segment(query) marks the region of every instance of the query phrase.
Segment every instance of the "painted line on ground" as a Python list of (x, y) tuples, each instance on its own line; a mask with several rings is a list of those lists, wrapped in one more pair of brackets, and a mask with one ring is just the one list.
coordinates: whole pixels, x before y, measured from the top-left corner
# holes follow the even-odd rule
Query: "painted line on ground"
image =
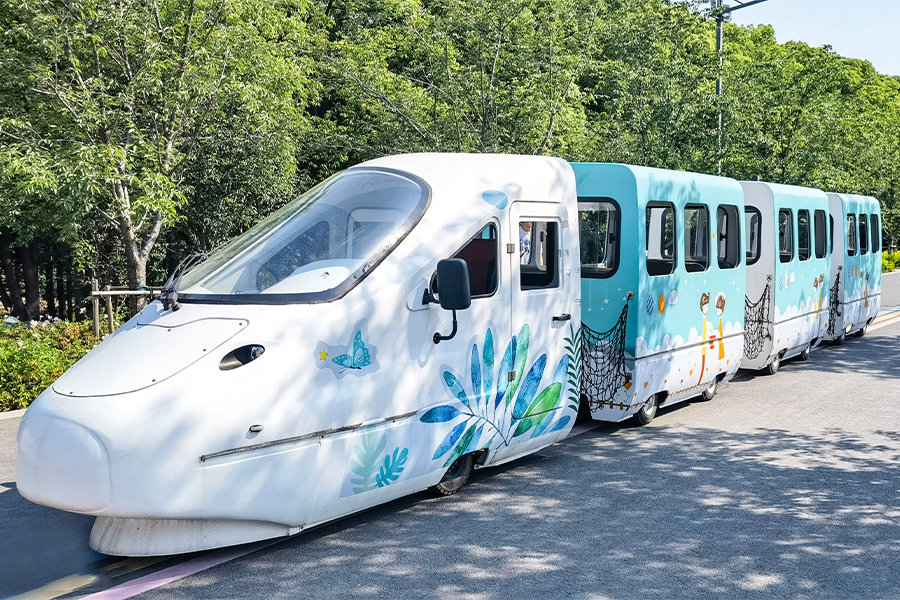
[(895, 324), (900, 322), (900, 310), (896, 314), (886, 315), (887, 319), (883, 320), (876, 319), (873, 324), (868, 327), (867, 331), (872, 332)]
[(900, 307), (896, 307), (886, 311), (882, 311), (873, 321), (872, 324), (876, 324), (881, 322), (895, 317), (900, 316)]
[(158, 588), (219, 565), (255, 552), (261, 549), (284, 541), (287, 537), (268, 540), (247, 545), (220, 549), (132, 580), (108, 589), (85, 596), (81, 600), (124, 600), (145, 592)]

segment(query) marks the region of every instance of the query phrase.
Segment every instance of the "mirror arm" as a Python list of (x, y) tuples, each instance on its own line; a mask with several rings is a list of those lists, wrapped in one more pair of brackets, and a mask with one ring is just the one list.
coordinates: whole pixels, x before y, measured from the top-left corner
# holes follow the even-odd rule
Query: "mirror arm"
[(433, 303), (438, 303), (438, 301), (435, 297), (431, 290), (427, 287), (426, 287), (423, 294), (422, 303), (423, 305), (427, 305)]
[(456, 310), (452, 310), (452, 330), (448, 336), (442, 336), (439, 332), (435, 332), (433, 338), (434, 344), (438, 344), (442, 341), (450, 340), (455, 337), (458, 329), (458, 325), (456, 315)]

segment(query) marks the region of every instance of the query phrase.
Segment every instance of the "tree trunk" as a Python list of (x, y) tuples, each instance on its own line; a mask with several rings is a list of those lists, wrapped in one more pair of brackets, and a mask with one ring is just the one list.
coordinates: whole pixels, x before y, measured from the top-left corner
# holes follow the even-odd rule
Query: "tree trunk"
[(40, 302), (39, 269), (36, 258), (38, 253), (38, 248), (36, 244), (32, 244), (28, 247), (18, 247), (18, 253), (19, 259), (22, 265), (25, 288), (25, 306), (29, 320), (36, 319), (40, 316)]
[(77, 320), (77, 316), (75, 309), (74, 296), (75, 292), (74, 287), (74, 276), (71, 259), (71, 257), (66, 263), (65, 270), (66, 268), (66, 291), (65, 298), (66, 312), (69, 316), (69, 320), (73, 321)]
[(16, 275), (16, 269), (12, 259), (12, 255), (10, 245), (10, 236), (5, 230), (0, 233), (0, 268), (2, 268), (5, 276), (7, 286), (7, 290), (12, 306), (12, 316), (21, 319), (27, 319), (27, 311), (24, 303), (22, 299), (19, 283), (19, 279)]
[(63, 320), (68, 320), (70, 317), (66, 304), (66, 284), (65, 267), (66, 259), (61, 259), (56, 262), (55, 268), (56, 272), (56, 290), (57, 316)]
[(45, 266), (45, 284), (44, 297), (47, 309), (47, 314), (51, 317), (57, 317), (55, 285), (54, 278), (54, 259), (53, 261), (52, 251), (50, 255), (47, 259)]
[(11, 299), (6, 291), (2, 269), (0, 269), (0, 302), (7, 311), (12, 311), (13, 305)]

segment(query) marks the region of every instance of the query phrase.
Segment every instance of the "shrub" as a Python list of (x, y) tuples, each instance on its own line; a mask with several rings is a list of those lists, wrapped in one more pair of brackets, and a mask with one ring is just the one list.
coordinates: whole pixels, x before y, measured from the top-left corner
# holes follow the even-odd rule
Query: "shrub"
[(889, 272), (895, 270), (900, 264), (900, 250), (896, 250), (892, 252), (885, 251), (882, 255), (882, 272)]
[(36, 397), (97, 344), (99, 340), (93, 336), (90, 323), (56, 322), (45, 322), (19, 323), (5, 323), (0, 331), (0, 411), (8, 411), (27, 407)]

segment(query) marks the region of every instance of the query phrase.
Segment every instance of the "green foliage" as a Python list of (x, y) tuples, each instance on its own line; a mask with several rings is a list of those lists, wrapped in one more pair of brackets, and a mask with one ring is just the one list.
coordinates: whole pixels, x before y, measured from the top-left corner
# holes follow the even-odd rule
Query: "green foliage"
[(25, 408), (43, 391), (98, 343), (91, 333), (89, 324), (62, 322), (52, 323), (42, 322), (33, 327), (23, 324), (0, 329), (0, 412)]
[(900, 250), (890, 252), (885, 250), (882, 254), (882, 272), (891, 272), (900, 266)]

